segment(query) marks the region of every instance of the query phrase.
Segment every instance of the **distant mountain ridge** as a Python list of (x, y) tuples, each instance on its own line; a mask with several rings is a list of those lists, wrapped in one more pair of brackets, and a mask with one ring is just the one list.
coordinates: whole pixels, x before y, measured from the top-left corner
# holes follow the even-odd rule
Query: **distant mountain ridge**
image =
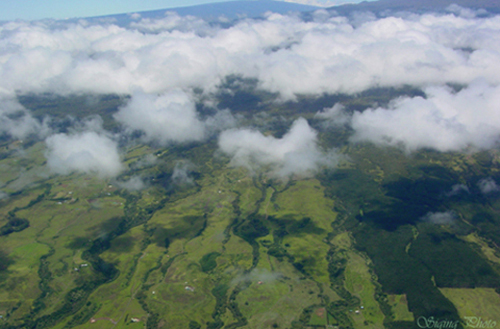
[[(159, 19), (165, 17), (165, 12), (174, 12), (181, 16), (195, 16), (210, 21), (217, 21), (221, 16), (233, 21), (243, 17), (254, 18), (261, 17), (267, 12), (286, 14), (294, 12), (302, 14), (304, 18), (311, 17), (311, 12), (325, 8), (281, 1), (267, 0), (243, 0), (212, 3), (199, 5), (138, 12), (140, 18), (153, 19)], [(347, 16), (354, 12), (372, 12), (380, 17), (390, 16), (399, 12), (410, 12), (420, 14), (428, 12), (445, 12), (449, 6), (455, 4), (459, 6), (476, 10), (485, 9), (484, 15), (500, 13), (500, 0), (379, 0), (377, 1), (366, 1), (355, 4), (347, 4), (330, 7), (325, 10), (337, 12), (341, 16)], [(87, 20), (99, 22), (109, 20), (118, 25), (126, 26), (133, 22), (132, 12), (112, 15), (87, 18)]]
[(352, 12), (357, 11), (369, 11), (379, 15), (389, 15), (396, 12), (407, 11), (417, 13), (422, 13), (432, 11), (436, 11), (440, 12), (446, 10), (449, 6), (454, 4), (459, 6), (476, 10), (483, 9), (491, 13), (500, 13), (500, 0), (381, 0), (369, 2), (365, 1), (358, 4), (349, 4), (330, 7), (326, 10), (335, 11), (341, 15), (347, 15)]
[[(136, 12), (143, 18), (155, 19), (164, 17), (166, 12), (175, 12), (181, 16), (194, 16), (209, 20), (215, 20), (222, 16), (231, 20), (243, 17), (248, 17), (250, 18), (259, 17), (269, 11), (281, 14), (286, 14), (292, 12), (308, 12), (320, 9), (320, 7), (280, 1), (266, 0), (246, 0), (242, 1), (235, 1), (221, 2), (184, 7), (170, 8), (150, 11)], [(131, 13), (120, 14), (90, 18), (93, 19), (113, 19), (120, 23), (125, 23), (131, 20)]]

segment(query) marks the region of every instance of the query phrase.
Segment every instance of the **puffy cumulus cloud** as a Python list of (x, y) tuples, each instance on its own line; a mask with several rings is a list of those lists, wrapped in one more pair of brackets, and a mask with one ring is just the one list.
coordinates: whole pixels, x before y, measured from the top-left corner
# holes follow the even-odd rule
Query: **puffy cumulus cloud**
[(234, 127), (237, 123), (237, 119), (233, 116), (229, 110), (224, 110), (216, 111), (214, 115), (206, 117), (202, 120), (199, 115), (196, 109), (196, 103), (192, 95), (179, 89), (173, 89), (161, 94), (148, 94), (141, 92), (134, 93), (128, 103), (120, 108), (119, 112), (114, 115), (115, 119), (123, 124), (130, 130), (142, 131), (146, 140), (153, 141), (165, 145), (171, 142), (183, 142), (200, 141), (218, 132), (223, 129)]
[(134, 93), (128, 103), (124, 106), (120, 108), (119, 112), (115, 114), (114, 118), (132, 130), (138, 130), (143, 132), (147, 140), (152, 141), (156, 141), (162, 144), (166, 144), (170, 142), (185, 142), (202, 140), (205, 136), (205, 127), (202, 121), (198, 117), (195, 103), (190, 96), (181, 90), (171, 90), (161, 95), (147, 94), (140, 92)]
[[(199, 117), (192, 97), (180, 90), (202, 89), (206, 94), (214, 93), (227, 76), (234, 75), (257, 79), (260, 88), (280, 94), (282, 99), (294, 99), (297, 94), (356, 93), (372, 87), (411, 85), (425, 88), (427, 98), (402, 98), (395, 101), (387, 108), (372, 109), (353, 115), (354, 141), (367, 140), (390, 145), (404, 144), (408, 151), (428, 146), (443, 151), (460, 149), (471, 145), (486, 149), (496, 144), (500, 125), (499, 105), (500, 67), (500, 16), (477, 18), (476, 13), (450, 7), (457, 14), (429, 14), (377, 19), (373, 16), (356, 16), (352, 22), (348, 18), (331, 16), (325, 11), (319, 11), (307, 22), (299, 17), (269, 14), (263, 19), (256, 20), (246, 19), (235, 22), (229, 27), (210, 26), (198, 19), (169, 13), (159, 20), (143, 19), (136, 14), (129, 27), (121, 27), (110, 22), (98, 24), (82, 21), (69, 23), (49, 21), (33, 22), (9, 22), (0, 24), (0, 92), (10, 95), (33, 92), (76, 93), (115, 93), (132, 95), (130, 102), (121, 108), (115, 118), (131, 130), (142, 130), (146, 139), (161, 143), (199, 141), (221, 128), (235, 126), (234, 118), (223, 112), (204, 120)], [(272, 154), (266, 149), (257, 149), (248, 143), (239, 151), (226, 145), (235, 163), (244, 158), (259, 164), (272, 164), (284, 173), (302, 171), (318, 164), (313, 160), (290, 160), (296, 151)], [(44, 130), (44, 125), (27, 114), (15, 117), (0, 109), (0, 131), (18, 138)], [(305, 142), (297, 141), (297, 147), (314, 140), (300, 122), (282, 139), (274, 139), (249, 130), (230, 131), (223, 134), (220, 142), (226, 142), (229, 135), (246, 136), (255, 142), (264, 141), (284, 151), (295, 130), (301, 130), (308, 138)], [(350, 120), (338, 106), (318, 113), (317, 117), (344, 124)], [(473, 84), (456, 94), (443, 87), (429, 87), (447, 83)], [(7, 98), (0, 98), (4, 108), (12, 106)], [(317, 149), (312, 146), (310, 158), (315, 159)], [(480, 77), (484, 83), (475, 83)]]
[(448, 211), (446, 212), (430, 212), (423, 217), (422, 216), (422, 220), (438, 225), (449, 225), (453, 224), (457, 217), (456, 213), (452, 211)]
[(82, 21), (75, 23), (45, 22), (10, 22), (0, 25), (0, 87), (13, 92), (87, 92), (128, 94), (140, 89), (147, 93), (161, 93), (173, 88), (214, 90), (226, 76), (233, 74), (259, 79), (261, 88), (280, 93), (284, 99), (293, 99), (296, 94), (312, 94), (344, 92), (353, 93), (375, 86), (399, 86), (405, 84), (420, 86), (450, 82), (467, 84), (481, 76), (491, 85), (500, 84), (500, 16), (483, 18), (453, 15), (414, 15), (406, 17), (389, 17), (352, 23), (347, 18), (326, 16), (324, 11), (306, 22), (297, 17), (272, 14), (261, 20), (240, 20), (228, 28), (212, 27), (204, 34), (200, 32), (207, 25), (198, 19), (170, 14), (159, 20), (138, 19), (127, 28), (107, 23), (99, 25)]
[(136, 20), (138, 20), (142, 18), (142, 15), (139, 13), (132, 13), (128, 15), (131, 19)]
[(70, 134), (56, 134), (51, 136), (46, 139), (47, 150), (46, 154), (47, 164), (50, 170), (56, 173), (63, 174), (68, 174), (74, 171), (88, 173), (95, 173), (102, 177), (112, 177), (118, 175), (122, 169), (122, 165), (120, 159), (116, 142), (104, 134), (91, 131), (86, 132)]
[(38, 136), (43, 138), (49, 134), (51, 130), (49, 127), (49, 120), (47, 119), (41, 122), (31, 116), (31, 114), (20, 104), (13, 98), (8, 96), (0, 97), (0, 134), (4, 134), (17, 139), (22, 139), (32, 135)]
[(329, 123), (335, 125), (343, 125), (349, 123), (351, 118), (349, 114), (345, 112), (345, 108), (342, 104), (338, 103), (330, 108), (326, 108), (319, 112), (315, 114), (315, 118), (325, 120)]
[(430, 87), (425, 90), (427, 98), (418, 97), (410, 98), (406, 97), (395, 100), (386, 108), (369, 109), (363, 112), (355, 112), (352, 118), (352, 127), (355, 132), (352, 141), (371, 141), (375, 143), (395, 146), (402, 145), (406, 150), (410, 151), (422, 148), (431, 148), (441, 151), (459, 150), (471, 146), (479, 148), (490, 148), (497, 144), (500, 136), (500, 86), (491, 86), (483, 82), (477, 82), (456, 93), (446, 87)]
[(195, 167), (191, 162), (185, 161), (180, 161), (176, 163), (176, 164), (171, 178), (174, 183), (178, 185), (192, 185), (194, 182), (194, 180), (190, 175), (193, 171)]
[(301, 118), (295, 121), (289, 131), (281, 138), (276, 138), (272, 136), (266, 136), (258, 131), (247, 129), (235, 129), (222, 132), (219, 138), (219, 146), (222, 151), (232, 157), (231, 164), (238, 166), (243, 166), (252, 170), (258, 167), (265, 166), (271, 166), (273, 176), (285, 177), (294, 174), (306, 174), (316, 171), (320, 165), (336, 166), (338, 159), (334, 154), (324, 155), (319, 149), (317, 145), (317, 132), (311, 128), (305, 119)]
[(131, 164), (130, 167), (133, 169), (141, 169), (154, 166), (158, 163), (158, 157), (152, 154), (147, 154)]
[(192, 32), (168, 31), (156, 34), (144, 34), (135, 29), (125, 29), (112, 24), (93, 25), (83, 22), (68, 24), (45, 22), (12, 22), (0, 26), (0, 45), (3, 49), (0, 53), (0, 86), (12, 91), (75, 93), (87, 92), (104, 93), (130, 93), (138, 88), (147, 92), (160, 92), (169, 88), (195, 86), (215, 86), (218, 81), (217, 61), (223, 58), (222, 54), (210, 56), (211, 49), (208, 38), (201, 37)]
[(287, 48), (270, 53), (257, 64), (260, 68), (258, 73), (262, 86), (273, 91), (281, 92), (283, 97), (291, 98), (298, 93), (312, 94), (324, 92), (339, 92), (354, 93), (375, 86), (399, 86), (405, 84), (420, 86), (452, 82), (468, 84), (479, 76), (494, 84), (498, 84), (499, 65), (492, 60), (500, 55), (498, 44), (493, 45), (485, 36), (489, 36), (496, 42), (500, 36), (500, 19), (497, 17), (489, 19), (467, 19), (450, 15), (444, 16), (424, 15), (405, 18), (390, 17), (366, 22), (355, 28), (345, 19), (335, 18), (305, 27), (300, 37), (295, 33), (296, 41)]
[(449, 197), (457, 195), (463, 193), (470, 193), (469, 189), (466, 185), (462, 184), (456, 184), (452, 186), (451, 190), (444, 194)]
[(129, 179), (125, 181), (115, 181), (114, 184), (120, 188), (126, 189), (130, 191), (138, 191), (143, 189), (147, 186), (146, 185), (141, 178), (142, 177), (136, 176), (134, 176)]
[(206, 129), (208, 135), (212, 135), (221, 131), (222, 130), (231, 128), (236, 127), (238, 123), (242, 116), (233, 116), (230, 110), (226, 109), (227, 110), (222, 110), (218, 111), (212, 116), (207, 117), (204, 122)]
[(491, 177), (489, 177), (479, 181), (478, 184), (477, 184), (481, 192), (481, 193), (486, 194), (493, 193), (491, 192), (496, 192), (500, 190), (500, 188), (496, 183)]

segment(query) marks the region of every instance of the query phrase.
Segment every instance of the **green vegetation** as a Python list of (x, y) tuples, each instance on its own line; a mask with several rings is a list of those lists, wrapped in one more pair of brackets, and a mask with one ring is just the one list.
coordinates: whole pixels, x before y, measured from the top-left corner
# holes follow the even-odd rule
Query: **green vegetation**
[(404, 321), (413, 322), (414, 320), (413, 314), (408, 310), (408, 303), (407, 299), (405, 295), (389, 295), (388, 298), (393, 311), (395, 321)]
[(487, 320), (492, 320), (496, 321), (498, 318), (498, 306), (500, 302), (500, 296), (494, 289), (488, 288), (460, 289), (454, 288), (442, 288), (441, 291), (447, 298), (455, 304), (462, 319), (463, 319), (467, 316), (473, 316)]
[[(318, 131), (321, 146), (336, 147), (347, 156), (339, 168), (325, 169), (313, 177), (292, 177), (282, 180), (271, 177), (264, 167), (253, 172), (231, 166), (228, 158), (216, 154), (217, 141), (160, 147), (153, 145), (122, 146), (126, 169), (117, 181), (139, 176), (147, 183), (145, 189), (127, 192), (113, 181), (83, 174), (60, 176), (35, 174), (44, 168), (44, 145), (34, 140), (3, 143), (0, 178), (5, 184), (2, 190), (8, 197), (0, 201), (0, 327), (8, 329), (40, 328), (88, 328), (92, 322), (96, 328), (317, 328), (329, 325), (345, 328), (417, 328), (415, 321), (422, 316), (457, 320), (472, 313), (495, 320), (500, 288), (500, 194), (482, 194), (476, 184), (486, 176), (500, 180), (497, 155), (492, 151), (469, 155), (421, 150), (410, 157), (399, 149), (347, 143), (351, 132), (345, 127), (323, 127), (313, 114), (340, 101), (352, 112), (376, 101), (383, 105), (395, 96), (419, 94), (411, 88), (371, 90), (356, 96), (326, 95), (316, 100), (301, 95), (297, 103), (275, 104), (275, 95), (259, 92), (255, 83), (235, 77), (226, 80), (227, 90), (218, 95), (221, 107), (228, 107), (265, 132), (279, 137), (287, 131), (292, 117), (305, 116)], [(50, 113), (62, 130), (68, 127), (66, 108), (74, 105), (80, 119), (100, 113), (108, 130), (117, 128), (111, 116), (125, 99), (114, 95), (91, 99), (87, 96), (57, 97), (26, 95), (20, 101), (34, 110), (37, 118)], [(177, 182), (172, 179), (177, 161), (193, 162), (192, 182)], [(451, 221), (431, 222), (428, 213), (453, 213)], [(456, 184), (467, 186), (469, 192), (453, 195), (449, 193)], [(266, 110), (268, 119), (253, 120), (254, 114)], [(211, 108), (199, 107), (203, 115), (210, 114)]]
[(4, 226), (0, 227), (0, 236), (4, 235), (8, 235), (15, 232), (19, 232), (29, 227), (29, 221), (25, 219), (19, 218), (11, 218)]
[(217, 265), (216, 259), (217, 259), (221, 254), (217, 252), (213, 252), (203, 256), (200, 261), (201, 269), (202, 271), (206, 273), (211, 271), (215, 269)]

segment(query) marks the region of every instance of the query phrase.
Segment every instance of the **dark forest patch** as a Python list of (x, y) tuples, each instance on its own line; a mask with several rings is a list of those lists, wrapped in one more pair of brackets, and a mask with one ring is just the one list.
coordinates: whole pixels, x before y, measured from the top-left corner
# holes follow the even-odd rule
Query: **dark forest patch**
[(4, 226), (0, 227), (0, 236), (9, 235), (9, 234), (22, 231), (30, 226), (30, 222), (26, 219), (14, 217), (9, 220)]
[(457, 311), (453, 304), (441, 294), (432, 281), (432, 271), (422, 264), (420, 260), (410, 256), (406, 251), (407, 246), (413, 241), (414, 236), (410, 225), (399, 226), (395, 231), (382, 230), (370, 223), (359, 226), (354, 233), (357, 249), (367, 253), (373, 261), (374, 269), (385, 292), (389, 294), (406, 294), (410, 311), (414, 313), (415, 317), (424, 316), (430, 316), (448, 318), (455, 320), (460, 320)]
[(432, 272), (438, 287), (463, 288), (488, 287), (500, 287), (500, 278), (483, 257), (476, 252), (465, 242), (450, 233), (440, 231), (435, 225), (429, 224), (420, 224), (419, 229), (420, 233), (416, 240), (413, 242), (409, 251), (410, 255), (420, 260)]
[(221, 254), (217, 252), (212, 252), (207, 254), (206, 254), (202, 257), (200, 261), (201, 269), (203, 272), (207, 273), (211, 271), (217, 267), (217, 263), (216, 260)]
[(169, 246), (174, 240), (183, 238), (190, 239), (200, 235), (206, 227), (207, 223), (206, 215), (201, 216), (185, 216), (175, 222), (174, 227), (170, 228), (166, 228), (159, 226), (156, 227), (152, 236), (153, 241), (160, 247), (168, 248)]

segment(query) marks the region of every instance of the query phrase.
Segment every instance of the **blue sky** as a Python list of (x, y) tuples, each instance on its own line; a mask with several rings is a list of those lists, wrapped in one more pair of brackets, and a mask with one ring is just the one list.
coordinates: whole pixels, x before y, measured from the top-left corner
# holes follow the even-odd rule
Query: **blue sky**
[[(215, 2), (222, 2), (226, 0), (103, 0), (85, 0), (87, 1), (75, 0), (0, 0), (0, 20), (13, 20), (18, 19), (29, 20), (47, 18), (53, 18), (60, 19), (76, 17), (87, 17), (141, 11), (160, 9), (194, 5)], [(362, 0), (287, 0), (291, 2), (311, 3), (321, 3), (325, 5), (341, 4), (347, 2), (359, 2)]]

